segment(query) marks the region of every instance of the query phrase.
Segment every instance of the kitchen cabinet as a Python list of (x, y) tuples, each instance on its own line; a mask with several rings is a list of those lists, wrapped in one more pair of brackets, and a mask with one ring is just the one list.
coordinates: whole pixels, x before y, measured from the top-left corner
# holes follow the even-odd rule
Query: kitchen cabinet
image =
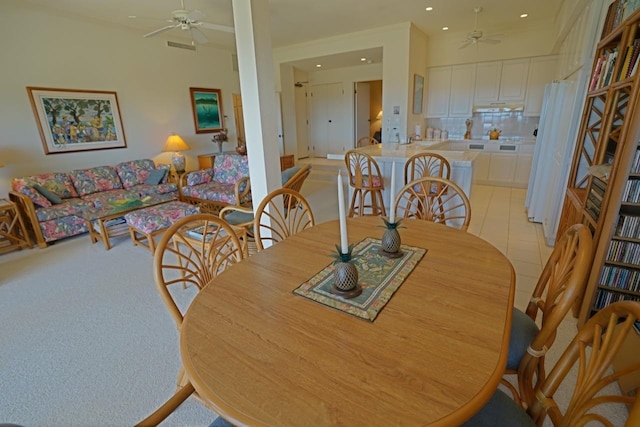
[(492, 103), (498, 102), (498, 100), (500, 89), (500, 80), (502, 69), (502, 62), (499, 61), (492, 62), (478, 63), (476, 67), (476, 75), (474, 95), (474, 103), (477, 105), (488, 105)]
[(491, 155), (488, 180), (499, 184), (513, 184), (515, 172), (516, 169), (517, 155), (512, 154), (492, 153)]
[(479, 153), (475, 160), (473, 164), (473, 182), (484, 182), (488, 181), (489, 177), (489, 171), (491, 158), (491, 154), (487, 153)]
[(436, 67), (428, 69), (426, 118), (432, 118), (455, 117), (468, 117), (472, 115), (473, 97), (473, 92), (475, 85), (475, 72), (476, 68), (475, 64), (469, 64), (456, 66)]
[(475, 83), (476, 65), (474, 64), (451, 66), (451, 84), (449, 110), (449, 117), (468, 117), (472, 116), (473, 98)]
[(533, 159), (533, 154), (519, 153), (517, 157), (515, 173), (513, 181), (516, 187), (517, 186), (527, 187), (529, 181), (531, 170), (532, 163)]
[(439, 118), (448, 117), (449, 113), (450, 92), (451, 82), (451, 67), (435, 67), (429, 69), (427, 75), (427, 98), (426, 117), (431, 118)]
[(529, 66), (530, 62), (529, 58), (512, 60), (478, 63), (476, 67), (476, 76), (474, 96), (474, 105), (488, 105), (508, 103), (524, 103), (527, 86), (527, 79), (529, 72)]
[(527, 83), (524, 111), (523, 116), (540, 116), (542, 108), (545, 86), (553, 81), (554, 76), (556, 75), (557, 61), (557, 56), (547, 56), (541, 57), (531, 58)]

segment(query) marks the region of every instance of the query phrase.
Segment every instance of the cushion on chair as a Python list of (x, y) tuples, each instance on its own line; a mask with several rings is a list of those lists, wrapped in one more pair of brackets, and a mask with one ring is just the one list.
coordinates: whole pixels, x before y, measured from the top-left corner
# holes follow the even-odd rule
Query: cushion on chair
[(300, 167), (295, 166), (290, 168), (289, 168), (282, 171), (281, 173), (282, 185), (283, 185), (300, 170)]
[(520, 310), (514, 308), (512, 319), (512, 327), (510, 337), (509, 352), (507, 364), (507, 369), (513, 370), (517, 370), (520, 363), (527, 350), (527, 348), (539, 332), (539, 329), (535, 322), (528, 316)]
[(235, 211), (230, 212), (224, 216), (225, 221), (226, 221), (231, 225), (245, 224), (254, 220), (254, 216), (253, 213), (249, 213), (233, 210)]
[(522, 407), (517, 404), (507, 395), (498, 389), (481, 410), (472, 417), (472, 418), (462, 425), (462, 427), (497, 427), (501, 426), (510, 427), (521, 427), (536, 426), (535, 422), (529, 417)]
[(213, 423), (208, 426), (211, 427), (233, 427), (233, 424), (230, 423), (225, 420), (220, 416), (218, 416), (214, 421)]

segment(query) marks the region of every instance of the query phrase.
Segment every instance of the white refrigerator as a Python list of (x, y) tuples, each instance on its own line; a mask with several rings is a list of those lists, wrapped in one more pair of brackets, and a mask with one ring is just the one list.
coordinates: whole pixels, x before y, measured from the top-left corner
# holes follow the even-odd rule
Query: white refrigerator
[(546, 86), (539, 126), (534, 151), (534, 156), (525, 203), (529, 220), (533, 222), (542, 223), (546, 243), (550, 246), (554, 245), (565, 193), (573, 151), (577, 116), (576, 112), (576, 83), (569, 81), (555, 81)]

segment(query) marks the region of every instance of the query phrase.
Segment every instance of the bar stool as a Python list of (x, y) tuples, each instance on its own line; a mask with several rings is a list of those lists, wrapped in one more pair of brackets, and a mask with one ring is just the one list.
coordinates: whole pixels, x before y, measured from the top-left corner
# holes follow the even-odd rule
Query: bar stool
[(377, 163), (371, 156), (354, 150), (350, 150), (345, 153), (345, 161), (349, 175), (349, 184), (353, 191), (352, 197), (348, 214), (349, 217), (360, 216), (386, 216), (386, 212), (383, 199), (384, 181)]

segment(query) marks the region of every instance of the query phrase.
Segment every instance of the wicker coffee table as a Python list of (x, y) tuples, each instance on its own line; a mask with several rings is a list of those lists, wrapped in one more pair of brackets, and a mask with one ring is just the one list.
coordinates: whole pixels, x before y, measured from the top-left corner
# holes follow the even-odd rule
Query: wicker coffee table
[(111, 248), (110, 238), (129, 234), (129, 228), (124, 218), (126, 213), (156, 205), (170, 202), (176, 199), (175, 194), (167, 194), (165, 195), (154, 195), (136, 199), (128, 199), (116, 200), (105, 203), (101, 206), (88, 209), (82, 212), (80, 216), (87, 221), (91, 242), (95, 243), (99, 240), (103, 241), (106, 251)]

